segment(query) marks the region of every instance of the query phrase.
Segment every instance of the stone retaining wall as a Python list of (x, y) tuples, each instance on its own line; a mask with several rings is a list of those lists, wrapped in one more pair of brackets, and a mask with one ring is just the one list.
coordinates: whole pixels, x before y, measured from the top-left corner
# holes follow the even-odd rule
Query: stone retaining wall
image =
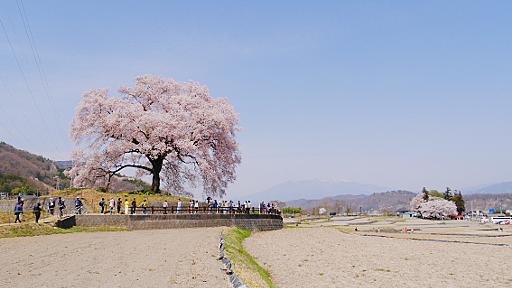
[[(86, 215), (78, 215), (72, 216), (73, 220), (69, 220), (66, 224), (74, 222), (75, 226), (95, 227), (104, 226), (125, 227), (131, 230), (150, 229), (167, 229), (182, 228), (205, 227), (217, 227), (221, 226), (238, 227), (249, 230), (255, 230), (262, 231), (283, 229), (283, 220), (280, 215), (238, 214), (154, 214), (144, 215), (140, 214), (132, 215), (114, 215), (88, 214)], [(59, 222), (58, 226), (64, 226), (64, 222)]]

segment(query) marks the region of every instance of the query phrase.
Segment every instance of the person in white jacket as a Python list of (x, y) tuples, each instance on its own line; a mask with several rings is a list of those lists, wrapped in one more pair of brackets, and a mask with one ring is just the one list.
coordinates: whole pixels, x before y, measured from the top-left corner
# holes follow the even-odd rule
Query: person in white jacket
[(182, 207), (183, 203), (182, 205), (182, 202), (180, 198), (177, 203), (177, 214), (181, 213)]
[(109, 201), (109, 210), (111, 215), (112, 215), (115, 209), (115, 203), (116, 203), (114, 198), (111, 198)]
[(193, 213), (197, 213), (199, 209), (199, 203), (197, 199), (194, 203), (194, 208), (195, 212)]

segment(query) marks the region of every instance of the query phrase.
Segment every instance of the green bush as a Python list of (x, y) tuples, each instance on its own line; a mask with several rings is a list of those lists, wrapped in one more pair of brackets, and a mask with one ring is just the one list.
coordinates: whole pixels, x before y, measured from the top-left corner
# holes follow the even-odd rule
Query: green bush
[(436, 190), (432, 190), (427, 193), (431, 196), (432, 196), (444, 199), (444, 194)]
[(283, 208), (282, 211), (283, 214), (301, 214), (301, 208), (287, 207), (285, 208)]
[(33, 194), (37, 192), (36, 190), (29, 186), (25, 184), (24, 184), (21, 186), (17, 187), (13, 189), (12, 188), (11, 194)]
[(27, 184), (26, 180), (21, 177), (12, 175), (2, 174), (0, 172), (0, 192), (13, 193), (12, 190), (16, 188)]

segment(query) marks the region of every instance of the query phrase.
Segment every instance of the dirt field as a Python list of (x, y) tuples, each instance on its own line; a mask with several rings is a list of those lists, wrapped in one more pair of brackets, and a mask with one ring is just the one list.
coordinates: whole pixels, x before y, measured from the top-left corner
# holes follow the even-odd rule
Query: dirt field
[(85, 233), (4, 239), (0, 239), (0, 250), (2, 254), (0, 258), (0, 287), (224, 287), (229, 287), (227, 278), (221, 269), (222, 265), (218, 260), (218, 242), (222, 228), (206, 228), (198, 229), (162, 230), (115, 232)]
[[(380, 226), (375, 222), (363, 224), (358, 220), (358, 233), (353, 226), (332, 226), (328, 223), (311, 225), (307, 228), (290, 228), (278, 231), (257, 233), (245, 241), (246, 248), (260, 263), (269, 270), (276, 285), (280, 287), (480, 287), (484, 286), (497, 287), (508, 287), (512, 285), (512, 274), (506, 264), (512, 261), (512, 237), (485, 237), (485, 235), (495, 236), (499, 233), (505, 234), (511, 231), (497, 232), (494, 226), (483, 227), (473, 224), (465, 228), (466, 223), (447, 223), (438, 225), (426, 222), (414, 223), (399, 222)], [(412, 234), (401, 234), (393, 229), (422, 225), (423, 229)], [(440, 241), (470, 241), (478, 244), (454, 242), (437, 242)], [(385, 229), (390, 229), (390, 233), (368, 231)], [(419, 239), (397, 239), (401, 237), (415, 237)], [(439, 234), (459, 234), (461, 235), (440, 235)], [(353, 231), (352, 234), (342, 232)]]

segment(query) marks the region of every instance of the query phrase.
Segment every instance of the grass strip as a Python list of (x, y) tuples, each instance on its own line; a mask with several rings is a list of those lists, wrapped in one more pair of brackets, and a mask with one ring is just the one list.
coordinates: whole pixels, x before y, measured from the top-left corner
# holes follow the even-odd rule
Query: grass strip
[(234, 265), (234, 271), (248, 287), (255, 288), (276, 288), (272, 281), (270, 273), (260, 265), (256, 261), (243, 246), (243, 241), (247, 238), (251, 236), (251, 231), (239, 228), (232, 228), (225, 232), (224, 236), (226, 248), (225, 250), (228, 257)]
[(127, 228), (117, 227), (77, 227), (77, 226), (67, 229), (58, 228), (50, 225), (44, 224), (27, 223), (27, 224), (16, 225), (2, 226), (0, 228), (0, 238), (30, 237), (35, 236), (58, 234), (66, 234), (80, 232), (96, 232), (119, 231), (127, 231)]

